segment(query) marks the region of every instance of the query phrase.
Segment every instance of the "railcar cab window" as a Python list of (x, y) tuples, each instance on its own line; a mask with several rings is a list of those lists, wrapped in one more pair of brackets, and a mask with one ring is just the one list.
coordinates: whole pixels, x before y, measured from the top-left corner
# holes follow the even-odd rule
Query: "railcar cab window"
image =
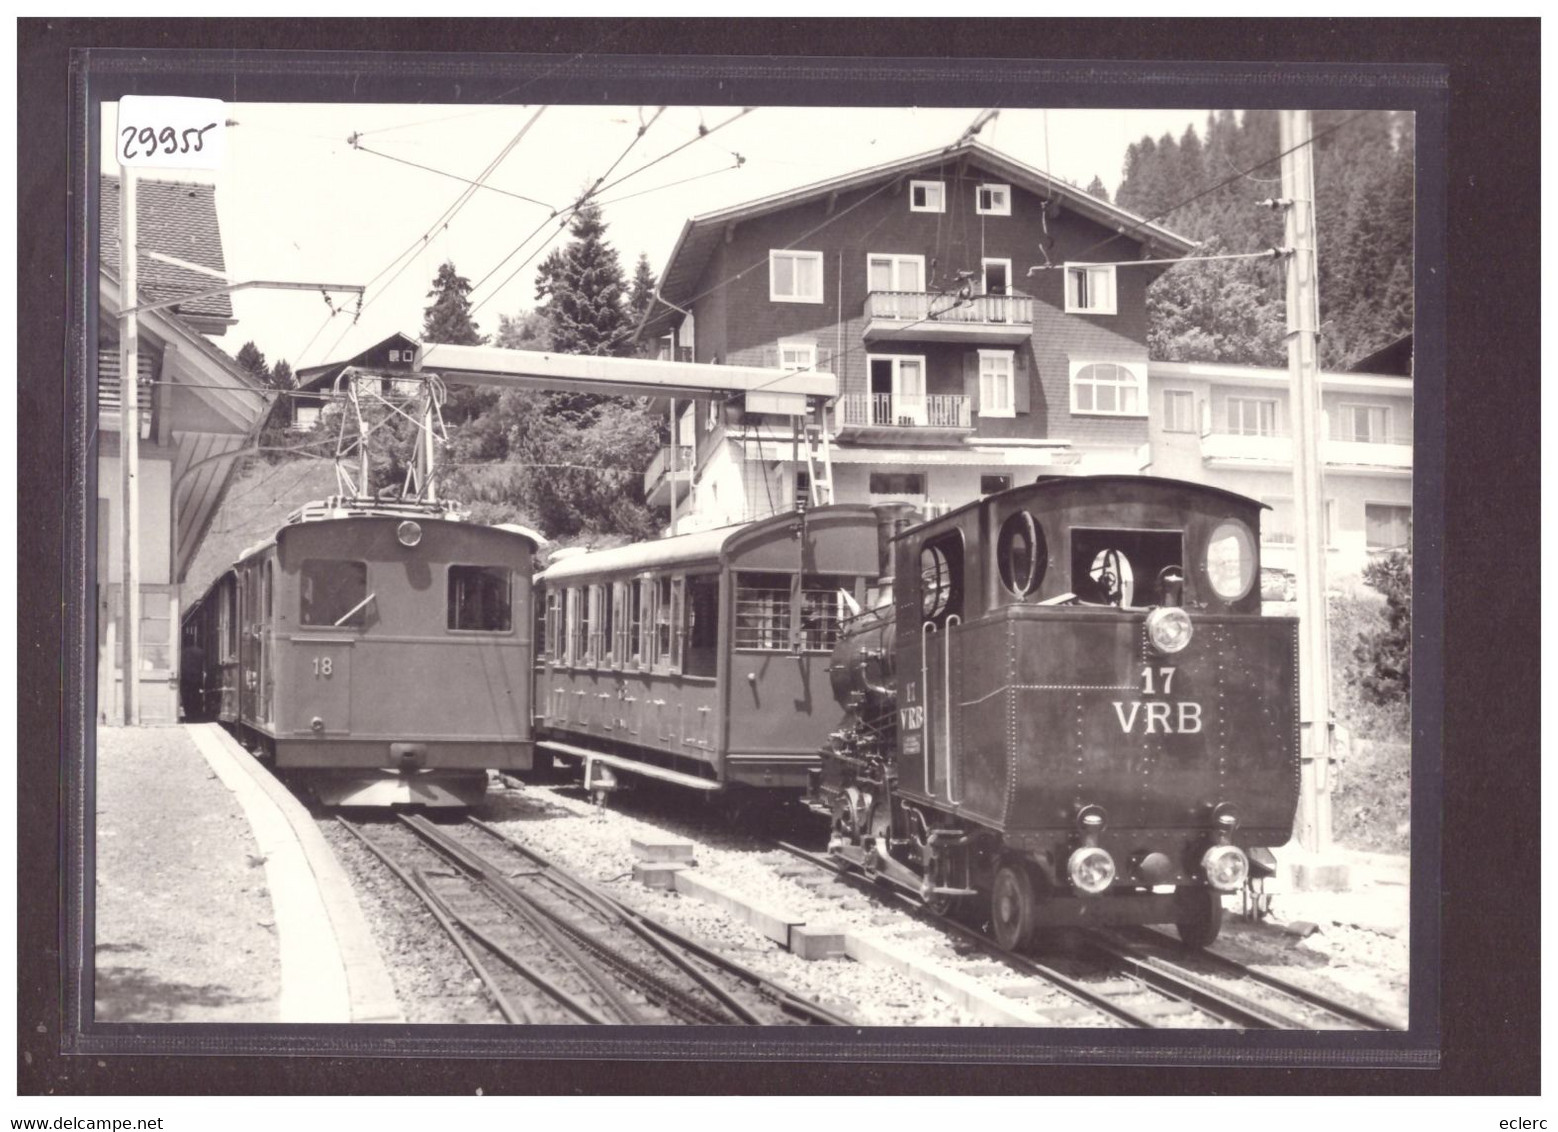
[(471, 565), (451, 565), (448, 569), (448, 587), (447, 628), (452, 631), (495, 632), (511, 632), (513, 627), (512, 592), (512, 576), (509, 568)]
[(829, 653), (836, 642), (840, 623), (849, 616), (844, 595), (857, 602), (861, 592), (860, 579), (854, 576), (830, 575), (806, 575), (798, 579), (794, 574), (770, 572), (739, 572), (735, 579), (736, 609), (733, 646), (739, 651)]
[(1086, 604), (1139, 608), (1164, 604), (1167, 577), (1184, 577), (1184, 540), (1182, 531), (1071, 528), (1071, 592)]
[(303, 561), (300, 571), (300, 623), (306, 626), (344, 627), (361, 628), (366, 624), (369, 593), (367, 587), (367, 567), (365, 562), (316, 559)]
[(922, 546), (920, 556), (920, 599), (922, 620), (942, 626), (950, 616), (962, 616), (964, 564), (963, 546), (960, 532), (954, 531), (927, 542)]

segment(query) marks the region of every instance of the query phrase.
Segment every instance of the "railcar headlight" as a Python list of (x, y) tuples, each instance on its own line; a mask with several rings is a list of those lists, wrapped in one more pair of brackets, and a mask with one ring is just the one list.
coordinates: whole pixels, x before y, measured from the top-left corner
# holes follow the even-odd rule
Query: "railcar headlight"
[(1146, 626), (1149, 638), (1153, 646), (1162, 653), (1171, 654), (1181, 651), (1189, 644), (1193, 634), (1193, 627), (1189, 614), (1181, 607), (1158, 607), (1149, 613), (1146, 620)]
[(1249, 862), (1244, 852), (1236, 846), (1213, 846), (1203, 855), (1201, 866), (1209, 884), (1215, 889), (1226, 892), (1234, 891), (1243, 885), (1249, 873)]
[(1072, 885), (1078, 890), (1087, 894), (1098, 894), (1108, 888), (1116, 875), (1116, 867), (1109, 853), (1100, 847), (1083, 847), (1074, 851), (1068, 859), (1067, 872)]
[(397, 538), (400, 543), (408, 548), (418, 546), (422, 536), (422, 530), (419, 524), (414, 521), (409, 520), (401, 522), (397, 528)]

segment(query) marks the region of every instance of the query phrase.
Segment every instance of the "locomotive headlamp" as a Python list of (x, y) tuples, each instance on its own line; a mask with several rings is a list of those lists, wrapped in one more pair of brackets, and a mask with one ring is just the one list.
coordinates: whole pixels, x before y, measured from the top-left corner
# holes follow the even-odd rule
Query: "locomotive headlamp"
[(1165, 654), (1177, 653), (1188, 645), (1193, 635), (1193, 627), (1189, 614), (1181, 607), (1157, 607), (1148, 614), (1146, 624), (1148, 636), (1154, 648)]
[(398, 525), (396, 534), (398, 541), (404, 546), (410, 548), (418, 545), (422, 536), (422, 530), (419, 523), (407, 519)]
[(1098, 894), (1108, 888), (1116, 875), (1116, 867), (1109, 853), (1100, 847), (1083, 847), (1074, 851), (1068, 859), (1067, 873), (1073, 887), (1085, 894)]
[(1202, 858), (1201, 865), (1208, 882), (1214, 889), (1226, 892), (1235, 891), (1244, 883), (1249, 874), (1249, 862), (1243, 851), (1234, 846), (1220, 845), (1208, 849)]

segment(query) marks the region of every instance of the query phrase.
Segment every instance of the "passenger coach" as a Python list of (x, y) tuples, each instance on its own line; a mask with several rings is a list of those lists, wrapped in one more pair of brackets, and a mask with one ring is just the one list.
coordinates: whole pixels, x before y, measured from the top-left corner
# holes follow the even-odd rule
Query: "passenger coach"
[(732, 787), (802, 791), (841, 712), (831, 696), (828, 666), (840, 623), (875, 596), (868, 592), (882, 572), (879, 532), (902, 522), (905, 508), (832, 505), (752, 523), (564, 558), (537, 576), (545, 612), (537, 679), (538, 745), (546, 752), (584, 761), (587, 785), (610, 785), (610, 767), (709, 791)]

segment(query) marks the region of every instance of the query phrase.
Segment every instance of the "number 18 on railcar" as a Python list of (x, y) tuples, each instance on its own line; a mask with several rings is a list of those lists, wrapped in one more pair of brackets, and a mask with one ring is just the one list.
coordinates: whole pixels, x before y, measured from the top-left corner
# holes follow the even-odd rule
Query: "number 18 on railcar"
[(473, 805), (485, 792), (488, 770), (517, 772), (531, 768), (532, 560), (540, 537), (522, 528), (472, 524), (433, 505), (336, 502), (304, 508), (271, 541), (246, 551), (194, 606), (185, 621), (185, 643), (198, 646), (204, 672), (185, 715), (220, 719), (250, 748), (301, 779), (326, 805)]
[(1149, 477), (1056, 477), (994, 495), (901, 534), (895, 541), (895, 601), (845, 627), (833, 658), (833, 689), (849, 715), (824, 752), (821, 792), (832, 816), (831, 851), (859, 867), (911, 888), (944, 911), (959, 905), (984, 918), (1002, 947), (1021, 949), (1044, 927), (1173, 923), (1188, 945), (1206, 945), (1219, 934), (1223, 897), (1272, 864), (1267, 848), (1288, 841), (1297, 803), (1299, 771), (1296, 619), (1261, 616), (1258, 560), (1260, 503), (1218, 489)]

